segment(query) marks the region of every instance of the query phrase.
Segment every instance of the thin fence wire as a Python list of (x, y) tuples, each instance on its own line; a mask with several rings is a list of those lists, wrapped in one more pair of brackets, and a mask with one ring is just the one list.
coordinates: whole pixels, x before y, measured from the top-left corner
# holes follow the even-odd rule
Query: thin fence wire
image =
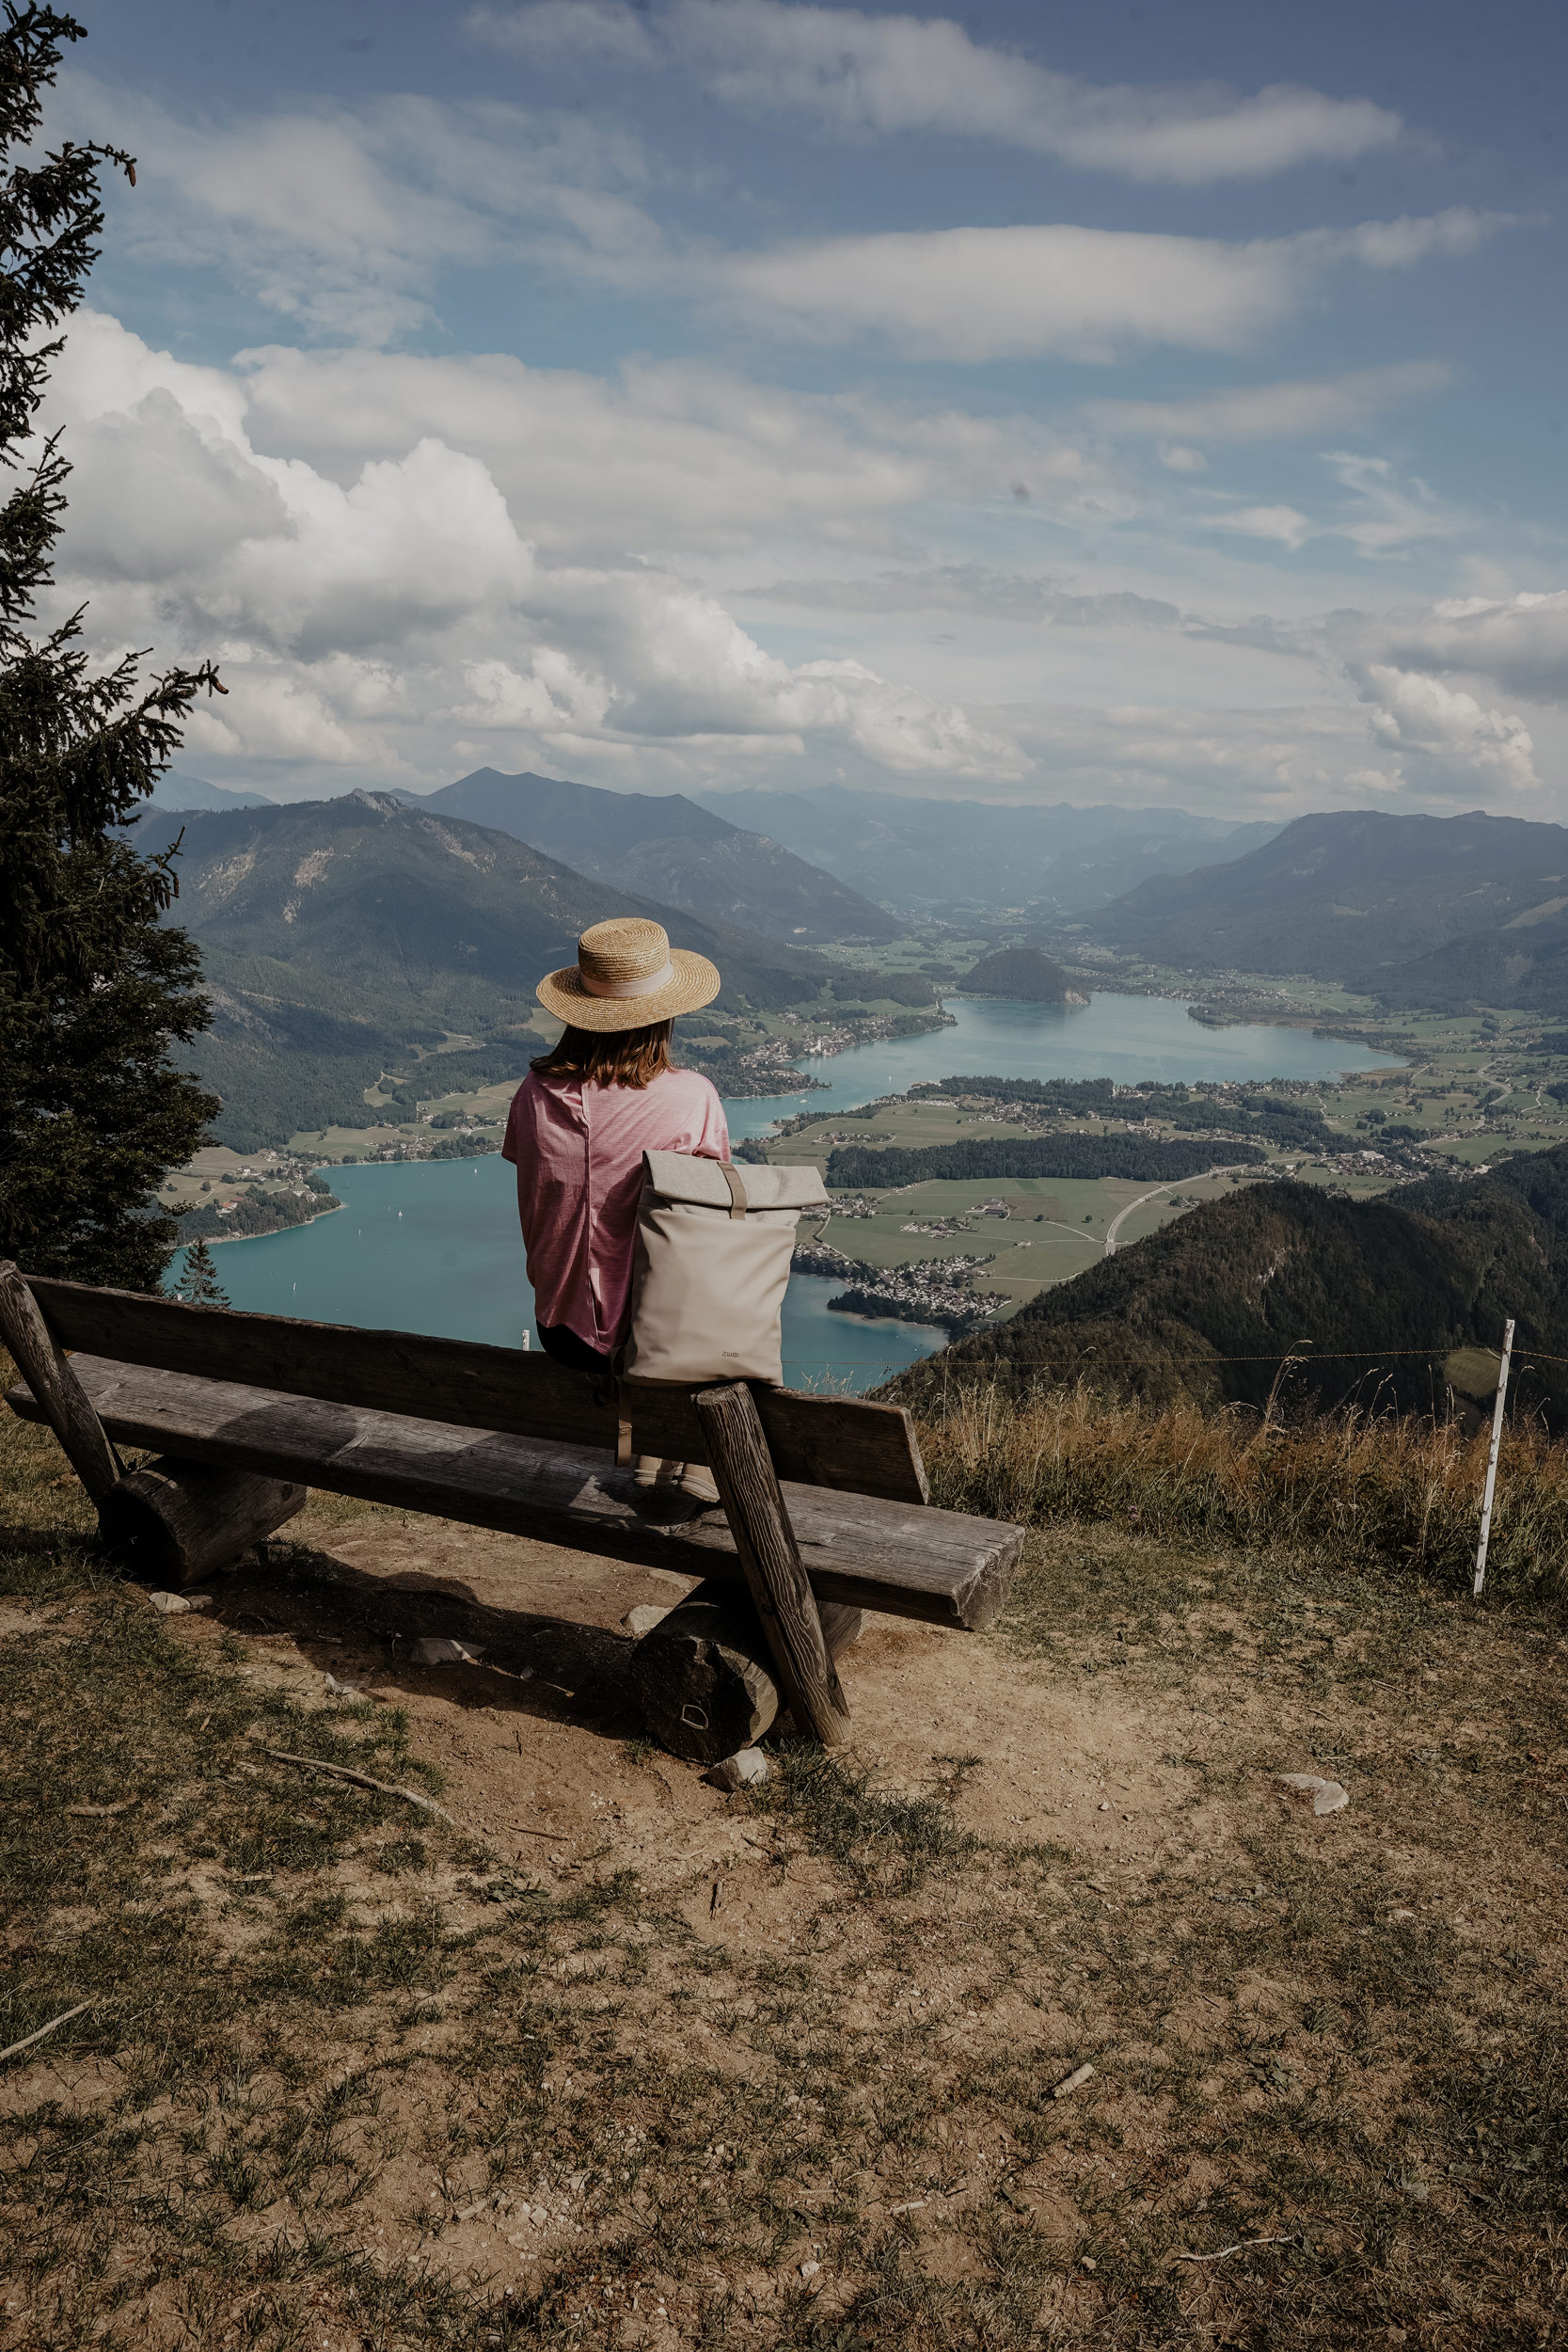
[[(1161, 1362), (1265, 1364), (1362, 1361), (1370, 1362), (1415, 1359), (1442, 1363), (1456, 1353), (1477, 1351), (1495, 1356), (1499, 1352), (1481, 1342), (1451, 1341), (1430, 1347), (1352, 1350), (1331, 1345), (1320, 1356), (1316, 1355), (1317, 1343), (1303, 1341), (1291, 1348), (1274, 1353), (1233, 1355), (1161, 1348)], [(1522, 1362), (1568, 1363), (1568, 1357), (1515, 1343), (1512, 1358), (1515, 1367)], [(867, 1359), (787, 1357), (786, 1363), (865, 1370)], [(1095, 1348), (1093, 1370), (1145, 1366), (1148, 1359), (1106, 1356)], [(1001, 1324), (977, 1326), (977, 1331), (1006, 1328)], [(907, 1367), (889, 1365), (888, 1374)], [(929, 1361), (928, 1357), (911, 1361)]]

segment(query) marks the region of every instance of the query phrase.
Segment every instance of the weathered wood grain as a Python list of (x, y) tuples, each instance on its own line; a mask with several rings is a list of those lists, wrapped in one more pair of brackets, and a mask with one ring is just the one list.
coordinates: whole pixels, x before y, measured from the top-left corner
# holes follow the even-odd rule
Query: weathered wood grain
[[(763, 1737), (779, 1716), (783, 1704), (764, 1629), (747, 1593), (735, 1585), (709, 1579), (677, 1604), (636, 1645), (627, 1672), (628, 1685), (651, 1734), (680, 1759), (712, 1765)], [(862, 1611), (825, 1601), (819, 1610), (824, 1636), (834, 1662), (859, 1636), (864, 1623)]]
[[(436, 1398), (450, 1423), (486, 1431), (615, 1450), (618, 1407), (608, 1387), (556, 1364), (543, 1354), (412, 1334), (187, 1306), (138, 1294), (33, 1277), (25, 1279), (61, 1345), (98, 1357), (388, 1412), (424, 1415)], [(754, 1392), (776, 1470), (784, 1478), (908, 1502), (925, 1502), (928, 1489), (912, 1424), (901, 1406), (761, 1388)], [(634, 1453), (705, 1462), (705, 1440), (689, 1388), (627, 1381), (620, 1390), (632, 1413)]]
[(628, 1686), (650, 1733), (682, 1760), (712, 1765), (762, 1737), (779, 1715), (781, 1701), (765, 1634), (747, 1593), (731, 1583), (707, 1579), (636, 1645), (627, 1672)]
[(811, 1730), (826, 1747), (843, 1746), (848, 1739), (848, 1708), (822, 1629), (817, 1608), (749, 1387), (738, 1383), (704, 1391), (695, 1404), (706, 1432), (708, 1459), (750, 1591), (773, 1658), (776, 1678), (800, 1730)]
[[(703, 1576), (742, 1577), (734, 1541), (721, 1511), (677, 1501), (681, 1508), (636, 1485), (596, 1448), (555, 1444), (79, 1356), (72, 1364), (87, 1397), (115, 1440), (187, 1459), (223, 1462), (261, 1474), (555, 1542), (567, 1548)], [(994, 1620), (1022, 1552), (1023, 1529), (936, 1509), (784, 1481), (783, 1490), (805, 1569), (818, 1597), (956, 1628), (981, 1629)], [(43, 1418), (26, 1388), (17, 1387), (7, 1400), (24, 1418)]]
[(0, 1334), (93, 1503), (101, 1507), (119, 1480), (119, 1470), (102, 1424), (40, 1308), (28, 1281), (12, 1261), (0, 1263)]
[(101, 1505), (100, 1519), (104, 1539), (138, 1575), (147, 1574), (176, 1589), (237, 1560), (245, 1548), (276, 1531), (304, 1507), (309, 1490), (303, 1483), (286, 1483), (248, 1470), (209, 1463), (165, 1458), (144, 1466), (119, 1481)]

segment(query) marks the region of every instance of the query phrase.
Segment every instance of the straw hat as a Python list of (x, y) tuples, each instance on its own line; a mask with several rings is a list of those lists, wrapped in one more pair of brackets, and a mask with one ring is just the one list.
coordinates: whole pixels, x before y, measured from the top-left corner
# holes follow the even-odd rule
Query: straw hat
[(723, 985), (713, 962), (692, 951), (672, 947), (664, 927), (647, 918), (626, 917), (597, 923), (579, 936), (578, 964), (553, 972), (539, 982), (535, 993), (546, 1009), (572, 1026), (602, 1032), (626, 1031), (690, 1012), (712, 1001)]

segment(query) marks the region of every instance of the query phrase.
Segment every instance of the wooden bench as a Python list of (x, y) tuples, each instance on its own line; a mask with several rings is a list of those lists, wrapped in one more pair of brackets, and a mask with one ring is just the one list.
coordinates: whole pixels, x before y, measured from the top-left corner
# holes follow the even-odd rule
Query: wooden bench
[[(835, 1745), (847, 1739), (848, 1712), (834, 1663), (867, 1608), (970, 1631), (994, 1620), (1019, 1564), (1023, 1529), (934, 1508), (908, 1413), (889, 1405), (735, 1383), (691, 1388), (599, 1382), (523, 1350), (225, 1311), (0, 1269), (0, 1331), (25, 1380), (6, 1396), (14, 1413), (50, 1423), (98, 1510), (104, 1539), (139, 1572), (177, 1584), (226, 1565), (300, 1510), (312, 1486), (704, 1580), (640, 1646), (632, 1677), (652, 1726), (676, 1752), (712, 1762), (748, 1742), (786, 1704), (799, 1728)], [(722, 1507), (637, 1486), (624, 1461), (630, 1451), (710, 1466)], [(152, 1450), (160, 1459), (127, 1474), (115, 1446)]]

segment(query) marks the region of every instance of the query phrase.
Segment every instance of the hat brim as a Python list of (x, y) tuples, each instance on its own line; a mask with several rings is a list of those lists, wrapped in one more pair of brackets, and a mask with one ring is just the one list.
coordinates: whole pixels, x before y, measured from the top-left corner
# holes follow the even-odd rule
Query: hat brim
[(573, 1027), (609, 1033), (638, 1028), (694, 1011), (711, 1002), (720, 993), (723, 982), (715, 964), (695, 951), (671, 948), (673, 976), (661, 989), (642, 996), (609, 998), (593, 995), (584, 989), (577, 964), (550, 973), (537, 984), (535, 994), (546, 1009)]

